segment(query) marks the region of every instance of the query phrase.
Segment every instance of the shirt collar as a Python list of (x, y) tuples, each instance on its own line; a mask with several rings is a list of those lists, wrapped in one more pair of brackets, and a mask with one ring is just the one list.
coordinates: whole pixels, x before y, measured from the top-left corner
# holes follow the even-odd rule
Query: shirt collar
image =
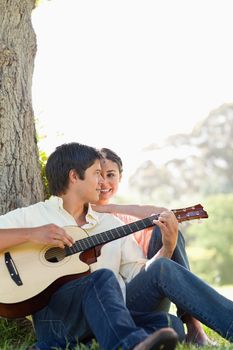
[(47, 198), (46, 201), (44, 202), (46, 202), (53, 207), (57, 209), (64, 209), (63, 206), (63, 201), (61, 197), (54, 196), (50, 196), (48, 200)]
[(52, 195), (48, 200), (45, 201), (52, 206), (57, 208), (58, 209), (63, 209), (64, 211), (63, 204), (63, 199), (60, 197)]
[(88, 206), (88, 210), (86, 216), (86, 221), (92, 225), (94, 226), (95, 225), (99, 223), (99, 217), (97, 212), (93, 210), (89, 202)]
[[(98, 213), (94, 211), (89, 203), (88, 205), (86, 217), (87, 224), (83, 225), (83, 227), (88, 228), (89, 225), (93, 227), (97, 225), (99, 222), (99, 220)], [(51, 196), (48, 200), (49, 204), (56, 207), (58, 209), (65, 210), (63, 206), (63, 200), (61, 197), (55, 196)]]

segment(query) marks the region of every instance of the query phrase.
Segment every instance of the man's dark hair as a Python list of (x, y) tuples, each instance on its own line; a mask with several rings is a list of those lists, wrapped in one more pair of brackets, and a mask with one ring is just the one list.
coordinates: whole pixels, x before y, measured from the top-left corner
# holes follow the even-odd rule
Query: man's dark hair
[(121, 159), (115, 152), (108, 148), (101, 148), (100, 151), (102, 158), (108, 159), (117, 164), (119, 171), (120, 175), (123, 171), (123, 164)]
[(48, 181), (49, 189), (51, 195), (58, 195), (64, 193), (68, 187), (69, 179), (69, 174), (70, 170), (75, 170), (79, 178), (82, 180), (85, 178), (85, 173), (86, 169), (93, 165), (95, 161), (102, 158), (100, 152), (96, 149), (92, 147), (73, 142), (71, 143), (63, 144), (57, 147), (53, 153), (48, 157), (47, 163), (45, 169), (46, 176)]

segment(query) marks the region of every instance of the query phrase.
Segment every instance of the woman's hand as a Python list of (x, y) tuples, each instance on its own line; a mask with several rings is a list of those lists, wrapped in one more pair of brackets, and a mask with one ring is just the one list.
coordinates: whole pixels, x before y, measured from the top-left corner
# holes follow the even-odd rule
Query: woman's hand
[(91, 204), (92, 209), (97, 212), (104, 213), (112, 213), (117, 212), (113, 209), (116, 209), (116, 205), (112, 204), (101, 205), (95, 204)]

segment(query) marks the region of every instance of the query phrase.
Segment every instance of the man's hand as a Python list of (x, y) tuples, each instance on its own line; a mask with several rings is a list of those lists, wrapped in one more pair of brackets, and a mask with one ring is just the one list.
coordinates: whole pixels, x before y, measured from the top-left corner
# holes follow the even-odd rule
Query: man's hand
[(171, 258), (177, 243), (178, 233), (178, 222), (175, 215), (172, 211), (166, 211), (162, 212), (159, 217), (158, 220), (153, 220), (154, 223), (160, 227), (161, 232), (162, 236), (162, 240), (163, 246), (159, 252), (159, 256), (164, 256), (170, 258)]
[(66, 231), (62, 228), (54, 224), (48, 224), (43, 226), (32, 228), (30, 231), (29, 241), (34, 242), (32, 243), (46, 244), (50, 244), (64, 249), (65, 245), (71, 247), (74, 242), (72, 237), (66, 233)]

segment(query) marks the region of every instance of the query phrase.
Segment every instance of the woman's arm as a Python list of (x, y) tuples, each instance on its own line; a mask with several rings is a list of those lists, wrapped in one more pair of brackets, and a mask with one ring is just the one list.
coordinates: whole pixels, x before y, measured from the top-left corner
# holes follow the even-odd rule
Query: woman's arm
[(98, 212), (112, 213), (116, 213), (133, 216), (138, 218), (140, 219), (151, 216), (151, 215), (155, 214), (159, 214), (162, 212), (167, 210), (167, 209), (163, 207), (159, 207), (151, 205), (125, 205), (113, 204), (110, 204), (106, 205), (92, 205), (93, 210), (97, 211)]

